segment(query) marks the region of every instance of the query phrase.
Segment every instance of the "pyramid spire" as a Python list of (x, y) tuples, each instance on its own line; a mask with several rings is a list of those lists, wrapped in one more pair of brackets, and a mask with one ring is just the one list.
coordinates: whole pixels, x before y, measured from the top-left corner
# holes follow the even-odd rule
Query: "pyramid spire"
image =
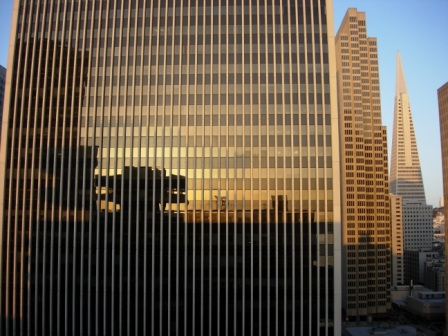
[[(401, 196), (402, 220), (402, 227), (396, 230), (402, 230), (403, 244), (403, 250), (419, 249), (430, 247), (433, 240), (432, 205), (427, 205), (416, 139), (413, 122), (409, 97), (406, 86), (402, 65), (400, 53), (398, 51), (397, 56), (396, 91), (394, 111), (393, 136), (392, 142), (390, 180), (390, 193)], [(406, 263), (404, 263), (405, 273), (404, 282), (407, 283), (411, 280), (406, 273)]]
[(404, 73), (402, 65), (401, 56), (400, 52), (398, 51), (397, 50), (396, 65), (396, 70), (397, 68), (396, 76), (396, 96), (397, 96), (402, 93), (407, 93), (407, 91)]
[(411, 108), (403, 71), (400, 53), (397, 52), (396, 94), (395, 99), (394, 118), (391, 162), (390, 187), (391, 193), (403, 196), (403, 203), (415, 203), (426, 204), (422, 175), (412, 117)]

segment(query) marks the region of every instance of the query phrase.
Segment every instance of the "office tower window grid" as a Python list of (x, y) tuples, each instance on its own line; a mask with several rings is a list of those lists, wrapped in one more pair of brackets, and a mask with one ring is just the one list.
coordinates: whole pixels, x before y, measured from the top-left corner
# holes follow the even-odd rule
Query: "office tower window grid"
[(404, 268), (404, 250), (403, 227), (403, 211), (402, 200), (401, 196), (390, 194), (391, 206), (391, 221), (392, 265), (392, 282), (394, 286), (401, 285), (405, 285)]
[(340, 133), (341, 137), (341, 171), (343, 232), (342, 236), (343, 248), (343, 305), (348, 316), (360, 318), (371, 314), (384, 313), (390, 308), (389, 289), (391, 282), (390, 207), (388, 180), (387, 136), (385, 127), (381, 126), (381, 116), (377, 44), (375, 38), (367, 37), (365, 13), (349, 8), (336, 36), (336, 46)]
[[(442, 86), (437, 90), (438, 95), (438, 99), (439, 115), (440, 125), (442, 158), (442, 163), (444, 183), (444, 195), (448, 196), (448, 191), (446, 188), (448, 187), (448, 183), (444, 181), (448, 181), (448, 135), (448, 82)], [(444, 204), (448, 204), (446, 201), (447, 199), (445, 196), (444, 200)], [(448, 216), (445, 215), (447, 219)]]
[[(448, 206), (448, 82), (442, 86), (437, 90), (438, 96), (439, 117), (440, 125), (441, 148), (442, 160), (443, 183), (444, 199), (444, 212), (445, 218), (448, 218), (447, 212)], [(448, 326), (448, 300), (445, 304), (445, 322)], [(447, 246), (448, 236), (445, 232), (445, 246)], [(447, 279), (448, 270), (445, 266), (445, 279)]]
[(331, 103), (330, 52), (327, 19), (327, 4), (324, 0), (255, 1), (54, 1), (18, 0), (13, 28), (15, 33), (8, 114), (8, 137), (3, 156), (6, 161), (3, 196), (1, 303), (2, 329), (7, 335), (23, 330), (48, 334), (191, 334), (195, 335), (274, 334), (330, 335), (340, 322), (334, 269), (338, 259), (338, 197), (337, 150), (337, 132), (334, 128), (335, 110)]

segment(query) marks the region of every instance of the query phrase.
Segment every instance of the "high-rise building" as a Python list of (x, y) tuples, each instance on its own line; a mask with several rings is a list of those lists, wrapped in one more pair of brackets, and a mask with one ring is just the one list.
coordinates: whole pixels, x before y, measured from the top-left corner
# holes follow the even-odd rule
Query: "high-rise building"
[(1, 334), (144, 334), (177, 335), (296, 334), (301, 335), (340, 334), (341, 308), (340, 275), (340, 219), (339, 154), (332, 5), (332, 0), (236, 1), (136, 1), (15, 1), (5, 103), (5, 132), (0, 161), (1, 246), (0, 293)]
[(0, 64), (0, 140), (1, 138), (1, 125), (3, 110), (4, 94), (5, 90), (6, 78), (6, 69), (2, 66)]
[(400, 53), (398, 52), (397, 57), (396, 92), (395, 100), (393, 134), (391, 160), (390, 185), (392, 193), (402, 197), (403, 230), (404, 250), (413, 250), (423, 248), (431, 248), (433, 239), (432, 206), (426, 204), (425, 194), (416, 140), (412, 118), (410, 103), (405, 80)]
[(366, 29), (366, 16), (364, 12), (359, 12), (354, 8), (349, 8), (336, 35), (336, 46), (341, 164), (341, 191), (343, 261), (342, 265), (343, 283), (343, 305), (348, 316), (360, 318), (373, 314), (384, 313), (390, 308), (389, 293), (391, 282), (390, 202), (389, 197), (387, 139), (386, 127), (382, 126), (381, 113), (377, 42), (376, 38), (368, 37)]
[[(448, 205), (448, 183), (444, 183), (448, 181), (448, 82), (441, 86), (438, 90), (438, 105), (439, 109), (440, 131), (441, 140), (442, 158), (442, 162), (444, 185), (444, 197), (440, 202)], [(445, 218), (448, 218), (447, 214), (445, 212)]]
[[(443, 204), (445, 205), (444, 210), (445, 217), (448, 221), (448, 82), (438, 89), (438, 102), (439, 110), (440, 130), (441, 142), (442, 160), (443, 182), (444, 201)], [(448, 300), (446, 300), (445, 313), (445, 320), (447, 331), (448, 333)], [(448, 247), (448, 234), (445, 225), (445, 247)], [(445, 266), (445, 279), (448, 279), (448, 268)], [(448, 256), (446, 252), (444, 256)], [(445, 262), (448, 264), (448, 261)]]

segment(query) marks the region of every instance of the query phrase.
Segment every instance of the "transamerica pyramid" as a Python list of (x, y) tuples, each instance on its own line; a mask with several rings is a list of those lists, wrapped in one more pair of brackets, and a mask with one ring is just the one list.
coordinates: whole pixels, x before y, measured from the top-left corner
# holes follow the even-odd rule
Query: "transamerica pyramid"
[(397, 57), (396, 90), (394, 112), (394, 118), (391, 161), (390, 184), (390, 190), (392, 194), (398, 195), (402, 197), (403, 217), (403, 230), (404, 250), (418, 249), (430, 247), (433, 239), (432, 226), (432, 206), (426, 205), (426, 200), (416, 139), (412, 117), (410, 102), (405, 80), (400, 53), (398, 51)]
[(391, 193), (399, 195), (403, 197), (403, 203), (415, 203), (426, 204), (425, 194), (417, 145), (414, 129), (409, 98), (404, 75), (400, 53), (398, 51), (397, 57), (396, 92), (395, 96), (394, 119), (392, 153), (392, 159), (390, 179), (390, 187)]

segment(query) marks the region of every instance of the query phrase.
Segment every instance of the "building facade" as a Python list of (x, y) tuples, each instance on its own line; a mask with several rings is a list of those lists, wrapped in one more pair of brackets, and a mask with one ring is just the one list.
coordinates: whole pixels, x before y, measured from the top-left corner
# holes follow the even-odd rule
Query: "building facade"
[(15, 0), (5, 99), (5, 131), (2, 135), (0, 193), (1, 243), (0, 294), (1, 334), (137, 334), (184, 335), (287, 334), (310, 335), (341, 334), (339, 156), (332, 6), (332, 0), (220, 1), (27, 1)]
[(403, 230), (404, 250), (411, 249), (431, 248), (433, 240), (433, 223), (432, 206), (426, 204), (426, 200), (416, 139), (412, 117), (410, 102), (405, 80), (400, 53), (398, 51), (397, 59), (396, 90), (394, 112), (393, 139), (392, 142), (391, 165), (390, 181), (391, 193), (402, 196)]
[(405, 284), (404, 269), (404, 251), (403, 228), (403, 213), (402, 200), (401, 196), (390, 194), (391, 209), (390, 213), (391, 223), (391, 232), (392, 272), (392, 282), (393, 286), (400, 286)]
[(435, 260), (439, 260), (441, 256), (439, 251), (435, 251), (429, 248), (430, 249), (410, 250), (405, 250), (404, 256), (405, 262), (405, 282), (408, 284), (416, 284), (425, 285), (425, 265), (427, 262), (431, 262)]
[[(448, 221), (448, 212), (447, 214), (448, 206), (448, 82), (441, 86), (438, 90), (438, 98), (439, 114), (440, 128), (442, 159), (443, 184), (444, 200), (444, 211), (445, 217)], [(445, 308), (445, 312), (446, 316), (445, 321), (447, 328), (448, 333), (448, 299)], [(445, 247), (448, 246), (448, 235), (445, 229)], [(445, 279), (448, 279), (448, 268), (445, 268)]]
[(389, 197), (387, 139), (386, 127), (382, 126), (381, 113), (377, 42), (375, 38), (368, 37), (366, 30), (366, 15), (351, 7), (347, 12), (337, 33), (336, 42), (338, 94), (341, 159), (341, 195), (343, 231), (342, 235), (343, 249), (343, 305), (348, 316), (360, 318), (371, 314), (384, 313), (390, 308), (389, 291), (391, 280), (390, 203)]
[(445, 291), (445, 282), (446, 264), (444, 256), (439, 256), (439, 259), (433, 259), (435, 260), (425, 262), (425, 287), (430, 289), (434, 291)]
[[(3, 112), (4, 96), (6, 80), (6, 69), (2, 66), (0, 64), (0, 124), (1, 124)], [(0, 128), (0, 140), (1, 138), (1, 126)]]

